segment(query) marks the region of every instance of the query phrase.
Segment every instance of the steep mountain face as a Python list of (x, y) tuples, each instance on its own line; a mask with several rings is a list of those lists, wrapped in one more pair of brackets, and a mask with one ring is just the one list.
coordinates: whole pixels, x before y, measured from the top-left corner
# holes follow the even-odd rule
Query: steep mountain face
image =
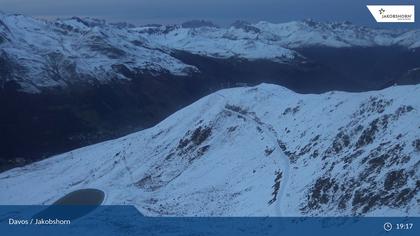
[(371, 29), (346, 23), (323, 23), (308, 21), (274, 24), (263, 22), (253, 24), (239, 21), (224, 29), (206, 21), (193, 21), (171, 26), (151, 25), (138, 27), (127, 23), (108, 23), (102, 20), (77, 17), (47, 21), (24, 16), (0, 13), (0, 132), (5, 135), (0, 136), (0, 170), (23, 164), (62, 152), (121, 136), (153, 126), (172, 113), (204, 96), (222, 88), (257, 85), (262, 82), (277, 84), (302, 93), (320, 93), (333, 90), (352, 91), (362, 91), (382, 89), (397, 84), (417, 84), (420, 78), (415, 71), (420, 67), (420, 51), (418, 47), (418, 31), (398, 31)]
[[(67, 192), (82, 188), (98, 188), (106, 193), (105, 204), (134, 204), (144, 215), (161, 216), (261, 216), (271, 215), (294, 216), (302, 215), (317, 216), (356, 215), (379, 216), (396, 216), (419, 215), (420, 105), (419, 99), (420, 85), (396, 86), (381, 91), (358, 93), (330, 92), (318, 95), (310, 94), (298, 94), (279, 86), (264, 84), (254, 87), (222, 90), (206, 97), (172, 115), (154, 127), (125, 137), (76, 150), (0, 174), (0, 201), (4, 204), (50, 204)], [(22, 189), (31, 189), (22, 195)]]

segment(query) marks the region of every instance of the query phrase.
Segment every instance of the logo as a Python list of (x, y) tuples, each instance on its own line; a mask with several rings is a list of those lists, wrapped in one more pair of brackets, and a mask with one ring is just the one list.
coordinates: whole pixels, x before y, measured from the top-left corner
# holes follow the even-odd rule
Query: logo
[(411, 23), (415, 22), (415, 6), (413, 5), (367, 5), (367, 7), (377, 22), (384, 23)]
[(379, 11), (380, 15), (384, 14), (385, 11), (382, 7)]

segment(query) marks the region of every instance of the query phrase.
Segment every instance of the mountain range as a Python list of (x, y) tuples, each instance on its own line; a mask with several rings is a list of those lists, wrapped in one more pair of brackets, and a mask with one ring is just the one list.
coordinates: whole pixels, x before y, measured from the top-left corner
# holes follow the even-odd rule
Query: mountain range
[(137, 78), (144, 73), (155, 75), (168, 73), (173, 75), (184, 76), (200, 72), (199, 66), (182, 60), (175, 55), (174, 51), (181, 51), (202, 56), (225, 59), (234, 58), (250, 60), (266, 59), (277, 63), (307, 63), (309, 59), (303, 54), (298, 49), (314, 47), (330, 47), (334, 48), (398, 46), (413, 50), (420, 47), (419, 30), (410, 31), (373, 29), (357, 26), (347, 22), (339, 23), (321, 23), (310, 20), (306, 21), (275, 24), (264, 22), (253, 24), (239, 21), (226, 28), (218, 27), (210, 22), (200, 21), (187, 22), (181, 25), (151, 25), (138, 27), (129, 24), (107, 23), (105, 21), (92, 18), (80, 18), (58, 19), (54, 21), (46, 21), (20, 15), (0, 14), (0, 45), (3, 68), (2, 75), (2, 88), (11, 81), (17, 83), (21, 91), (32, 93), (38, 93), (47, 88), (60, 87), (76, 83), (93, 83)]
[(173, 113), (203, 97), (224, 88), (250, 86), (266, 83), (277, 84), (299, 93), (318, 94), (336, 90), (354, 92), (377, 90), (396, 85), (409, 85), (418, 84), (420, 80), (419, 30), (394, 30), (374, 29), (345, 22), (333, 23), (308, 20), (274, 24), (266, 22), (252, 23), (238, 21), (227, 27), (220, 27), (208, 21), (196, 20), (177, 25), (148, 25), (138, 26), (125, 23), (109, 23), (103, 20), (85, 17), (76, 17), (52, 20), (44, 20), (22, 15), (0, 13), (0, 132), (0, 171), (22, 165), (77, 148), (126, 135), (130, 133), (152, 127)]

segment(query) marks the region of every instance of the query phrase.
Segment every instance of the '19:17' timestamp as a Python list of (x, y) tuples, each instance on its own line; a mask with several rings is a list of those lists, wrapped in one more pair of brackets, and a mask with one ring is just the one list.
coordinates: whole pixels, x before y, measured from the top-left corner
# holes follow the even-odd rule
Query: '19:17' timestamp
[(409, 230), (413, 229), (414, 225), (414, 223), (401, 223), (393, 224), (389, 222), (388, 222), (384, 224), (384, 230), (388, 232), (394, 229), (395, 230)]
[(412, 223), (399, 223), (395, 224), (395, 229), (400, 230), (409, 230), (413, 228), (414, 224)]

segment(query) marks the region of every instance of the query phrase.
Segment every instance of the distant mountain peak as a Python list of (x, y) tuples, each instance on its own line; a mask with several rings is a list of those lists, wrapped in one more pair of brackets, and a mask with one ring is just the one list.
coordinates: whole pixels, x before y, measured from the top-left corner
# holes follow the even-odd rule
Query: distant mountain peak
[(247, 32), (260, 33), (261, 31), (261, 30), (254, 26), (250, 23), (246, 21), (240, 20), (238, 20), (233, 23), (232, 23), (231, 27), (237, 28), (238, 29), (242, 29), (246, 31)]
[(212, 22), (207, 20), (191, 20), (183, 23), (180, 25), (184, 28), (197, 28), (204, 27), (219, 28), (219, 26), (218, 26)]
[(69, 19), (74, 20), (77, 22), (81, 23), (86, 26), (89, 27), (89, 23), (81, 18), (76, 16), (74, 16)]
[(238, 20), (234, 21), (231, 25), (233, 27), (237, 27), (239, 28), (243, 26), (248, 26), (253, 24), (249, 22), (244, 20)]

